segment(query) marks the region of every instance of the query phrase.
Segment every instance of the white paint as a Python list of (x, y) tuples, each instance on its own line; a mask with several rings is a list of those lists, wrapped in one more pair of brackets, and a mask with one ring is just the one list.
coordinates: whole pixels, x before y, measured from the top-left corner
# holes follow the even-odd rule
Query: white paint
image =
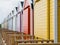
[(54, 0), (54, 43), (57, 43), (58, 36), (57, 35), (57, 29), (58, 31), (57, 26), (57, 0)]
[(16, 31), (16, 28), (15, 30), (16, 24), (15, 26), (16, 23), (15, 18), (16, 20), (16, 16), (14, 16), (13, 19), (13, 30)]

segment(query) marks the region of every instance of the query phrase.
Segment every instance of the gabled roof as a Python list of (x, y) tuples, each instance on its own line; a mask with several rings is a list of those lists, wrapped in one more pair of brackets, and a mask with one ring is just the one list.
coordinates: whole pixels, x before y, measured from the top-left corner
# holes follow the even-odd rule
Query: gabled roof
[(33, 10), (33, 0), (25, 0), (24, 3), (24, 8), (28, 6), (30, 6)]
[(35, 3), (39, 2), (41, 0), (36, 0)]
[(24, 2), (21, 2), (21, 6), (23, 7)]
[(19, 1), (18, 6), (18, 11), (21, 11), (23, 9), (24, 1)]
[(29, 0), (24, 0), (24, 8), (30, 5), (29, 2)]
[(16, 11), (18, 11), (18, 7), (15, 7)]

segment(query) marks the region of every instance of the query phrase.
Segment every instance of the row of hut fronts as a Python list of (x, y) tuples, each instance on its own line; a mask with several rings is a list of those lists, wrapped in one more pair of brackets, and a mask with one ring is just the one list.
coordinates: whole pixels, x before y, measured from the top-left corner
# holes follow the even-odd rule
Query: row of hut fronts
[(54, 7), (54, 1), (52, 0), (23, 0), (25, 1), (20, 1), (18, 4), (18, 6), (14, 8), (8, 16), (7, 16), (2, 24), (2, 28), (3, 28), (15, 31), (22, 32), (26, 34), (33, 35), (39, 39), (52, 40), (56, 39), (54, 37), (55, 34), (54, 33), (54, 27), (55, 29), (54, 24), (55, 24), (54, 21), (54, 11), (55, 7), (54, 9), (55, 5)]
[(23, 0), (25, 1), (20, 1), (18, 6), (9, 14), (2, 24), (2, 28), (8, 28), (6, 29), (17, 31), (22, 32), (26, 34), (35, 35), (35, 37), (38, 37), (40, 39), (53, 40), (56, 42), (58, 42), (56, 41), (60, 42), (60, 0)]
[(10, 30), (22, 32), (26, 34), (31, 34), (32, 36), (33, 32), (33, 14), (34, 16), (33, 11), (34, 11), (33, 4), (33, 0), (26, 0), (18, 2), (18, 6), (13, 9), (9, 15), (5, 18), (3, 23), (2, 24), (2, 28), (9, 29)]

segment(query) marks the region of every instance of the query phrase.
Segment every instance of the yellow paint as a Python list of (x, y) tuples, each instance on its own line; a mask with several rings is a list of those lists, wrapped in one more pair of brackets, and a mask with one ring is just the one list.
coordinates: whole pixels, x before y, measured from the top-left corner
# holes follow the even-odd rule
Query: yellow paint
[(54, 40), (54, 0), (50, 0), (50, 40)]
[(34, 33), (36, 37), (41, 37), (39, 38), (47, 39), (54, 40), (54, 0), (41, 0), (35, 4), (34, 9)]
[(45, 39), (48, 39), (48, 25), (49, 27), (48, 22), (48, 1), (46, 0), (41, 0), (35, 4), (34, 7), (34, 34), (37, 38), (38, 37)]
[[(49, 39), (50, 37), (50, 40), (54, 40), (54, 22), (55, 24), (54, 19), (54, 0), (41, 0), (35, 4), (34, 7), (34, 33), (36, 37), (39, 37), (45, 39)], [(58, 38), (58, 42), (60, 42), (60, 0), (57, 0), (58, 4), (58, 6), (57, 11), (58, 9), (57, 13), (58, 11), (57, 16), (57, 21), (58, 19), (57, 23), (58, 21), (57, 25), (58, 23), (58, 33), (57, 31), (58, 35), (56, 36), (58, 36), (57, 40)]]

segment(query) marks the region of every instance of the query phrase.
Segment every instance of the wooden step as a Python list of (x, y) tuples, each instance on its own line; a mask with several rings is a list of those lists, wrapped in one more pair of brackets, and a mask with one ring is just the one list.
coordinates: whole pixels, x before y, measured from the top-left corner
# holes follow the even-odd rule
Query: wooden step
[(52, 40), (40, 40), (35, 39), (31, 40), (15, 40), (16, 45), (17, 45), (22, 42), (23, 43), (54, 43), (54, 41)]
[(60, 45), (60, 43), (20, 43), (17, 45)]
[[(29, 35), (25, 35), (17, 34), (8, 34), (9, 42), (8, 44), (12, 45), (16, 45), (15, 40), (26, 40), (24, 36), (28, 36), (31, 37)], [(27, 37), (27, 39), (28, 39), (28, 38)], [(21, 42), (20, 41), (20, 43), (21, 43)]]
[(50, 42), (54, 43), (54, 40), (39, 40), (35, 39), (32, 39), (28, 40), (14, 40), (19, 43), (20, 42), (27, 42), (25, 43), (30, 42), (36, 42), (34, 43), (38, 42), (42, 42), (41, 43), (45, 42), (49, 43)]

